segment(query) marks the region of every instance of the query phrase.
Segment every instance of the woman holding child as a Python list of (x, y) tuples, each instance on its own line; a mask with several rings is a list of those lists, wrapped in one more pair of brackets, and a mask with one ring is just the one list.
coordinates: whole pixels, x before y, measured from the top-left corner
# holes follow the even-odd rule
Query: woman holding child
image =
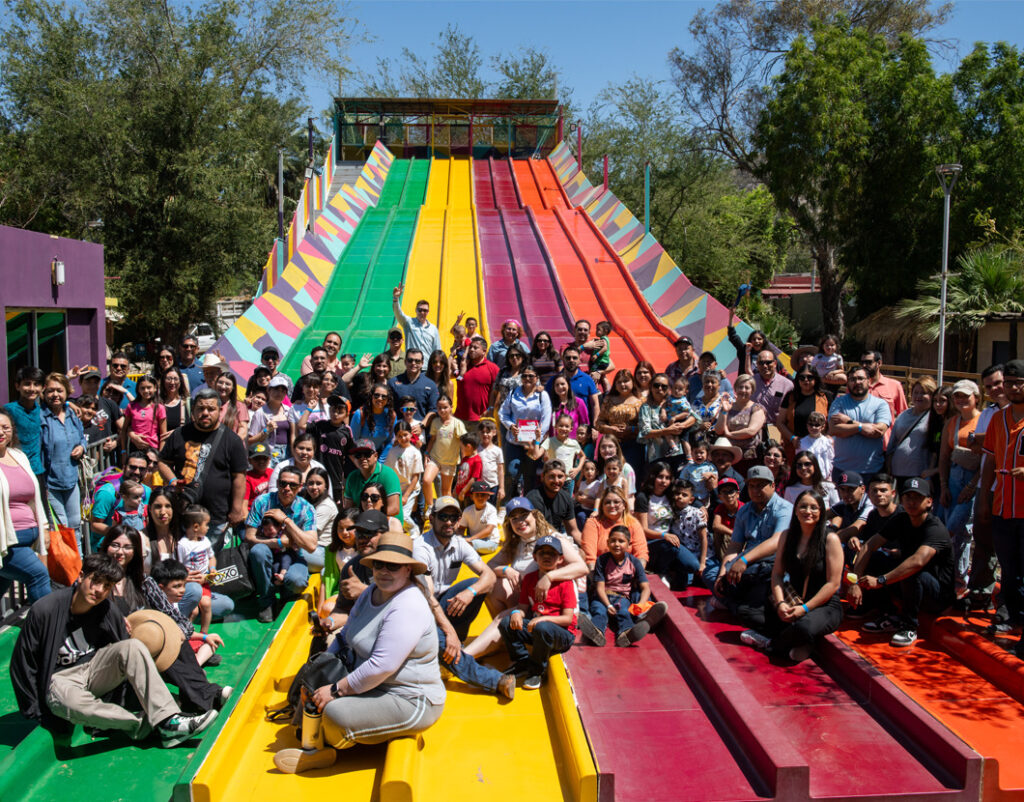
[(323, 716), (322, 745), (309, 749), (294, 748), (278, 751), (273, 760), (280, 772), (293, 773), (331, 766), (337, 758), (336, 749), (346, 749), (358, 744), (375, 744), (426, 730), (440, 718), (447, 694), (439, 672), (437, 628), (426, 597), (414, 577), (427, 571), (426, 565), (414, 559), (412, 539), (406, 534), (383, 533), (375, 550), (359, 561), (372, 569), (372, 583), (358, 598), (339, 637), (347, 647), (347, 675), (334, 684), (319, 687), (310, 699)]
[(740, 637), (743, 642), (758, 649), (799, 662), (807, 658), (818, 640), (835, 630), (841, 622), (843, 614), (839, 594), (843, 564), (843, 550), (838, 535), (828, 530), (825, 502), (819, 493), (808, 490), (798, 495), (788, 530), (780, 538), (771, 578), (770, 604), (764, 608), (764, 623), (755, 629), (745, 630)]
[(671, 423), (663, 419), (664, 411), (664, 403), (669, 391), (669, 380), (666, 374), (662, 373), (656, 375), (650, 383), (647, 398), (640, 408), (638, 418), (639, 435), (638, 440), (645, 445), (647, 463), (653, 463), (663, 461), (669, 464), (669, 470), (681, 463), (685, 455), (681, 440), (686, 433), (686, 426), (684, 422)]

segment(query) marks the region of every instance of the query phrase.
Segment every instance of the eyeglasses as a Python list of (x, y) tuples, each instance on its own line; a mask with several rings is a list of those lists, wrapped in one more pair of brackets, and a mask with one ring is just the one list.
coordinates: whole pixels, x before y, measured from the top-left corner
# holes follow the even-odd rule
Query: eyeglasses
[(111, 363), (111, 368), (122, 369), (126, 369), (129, 367), (128, 363), (122, 363)]
[(278, 480), (278, 488), (293, 488), (293, 489), (301, 487), (301, 483), (297, 482), (292, 482), (284, 480)]
[(157, 358), (161, 361), (170, 361), (174, 360), (172, 355), (164, 354), (160, 354)]
[(813, 468), (814, 467), (813, 463), (809, 462), (799, 462), (795, 464), (795, 468)]
[(1006, 388), (1018, 389), (1019, 388), (1024, 387), (1024, 378), (1004, 378), (1003, 383)]
[(378, 493), (362, 493), (360, 497), (361, 500), (376, 502), (381, 500), (382, 496)]
[(402, 566), (402, 564), (377, 560), (373, 560), (373, 570), (384, 570), (393, 573), (399, 570)]
[(859, 364), (863, 366), (872, 365), (876, 363), (876, 360), (872, 359), (863, 359), (862, 361), (861, 359)]
[(455, 513), (443, 512), (439, 512), (441, 513), (436, 513), (436, 517), (441, 521), (448, 523), (456, 522), (462, 515)]
[(537, 374), (533, 373), (523, 373), (522, 376), (523, 379), (531, 379), (536, 380), (537, 378)]
[(107, 548), (108, 551), (133, 552), (135, 548), (131, 545), (124, 545), (115, 543), (111, 543)]
[(197, 350), (198, 346), (194, 344), (183, 344), (179, 347), (183, 350)]
[(423, 364), (423, 359), (421, 358), (406, 358), (406, 364)]

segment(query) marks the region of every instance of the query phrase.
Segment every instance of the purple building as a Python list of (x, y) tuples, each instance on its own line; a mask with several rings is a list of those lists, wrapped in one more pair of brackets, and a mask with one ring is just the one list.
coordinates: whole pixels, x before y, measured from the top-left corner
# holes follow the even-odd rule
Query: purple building
[(0, 404), (12, 398), (14, 376), (22, 365), (35, 365), (46, 371), (67, 371), (70, 366), (92, 364), (106, 372), (104, 255), (102, 245), (8, 227), (0, 226), (0, 298), (6, 325), (0, 340), (0, 349), (6, 357), (0, 361)]

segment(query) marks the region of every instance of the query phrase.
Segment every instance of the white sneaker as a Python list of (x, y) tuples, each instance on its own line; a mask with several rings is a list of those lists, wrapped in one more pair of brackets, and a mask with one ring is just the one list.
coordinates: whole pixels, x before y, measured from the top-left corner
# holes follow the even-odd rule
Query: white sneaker
[(771, 639), (753, 629), (744, 630), (740, 635), (741, 642), (760, 651), (767, 652), (771, 644)]

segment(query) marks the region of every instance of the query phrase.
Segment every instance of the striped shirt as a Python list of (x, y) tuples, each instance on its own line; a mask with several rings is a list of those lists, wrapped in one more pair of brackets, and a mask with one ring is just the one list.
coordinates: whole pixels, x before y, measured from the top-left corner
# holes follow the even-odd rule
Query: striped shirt
[(983, 451), (994, 459), (996, 475), (992, 513), (1004, 519), (1024, 519), (1024, 481), (1015, 478), (1009, 473), (1015, 468), (1024, 467), (1024, 416), (1018, 421), (1014, 421), (1013, 406), (1009, 405), (993, 415), (986, 431)]

